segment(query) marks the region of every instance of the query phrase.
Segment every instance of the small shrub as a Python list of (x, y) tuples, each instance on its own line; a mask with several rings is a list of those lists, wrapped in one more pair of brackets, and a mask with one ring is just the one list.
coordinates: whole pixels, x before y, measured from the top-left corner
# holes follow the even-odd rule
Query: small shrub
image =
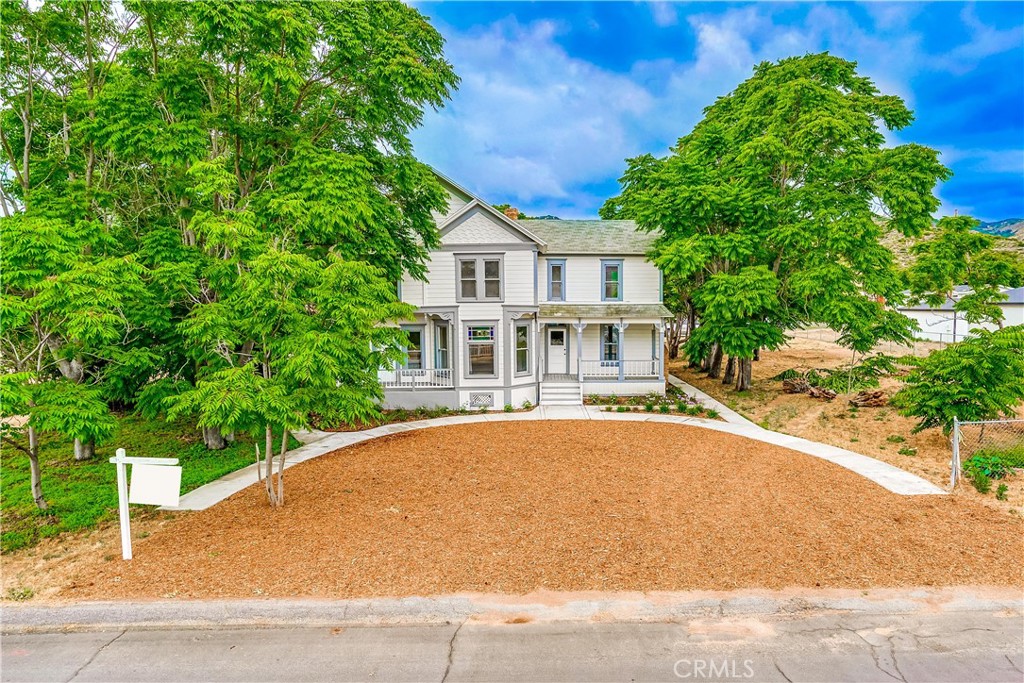
[(1000, 483), (995, 494), (996, 499), (1002, 501), (1006, 501), (1008, 497), (1007, 495), (1008, 491), (1008, 486), (1004, 483)]
[(530, 410), (533, 408), (533, 404), (528, 400), (524, 400), (521, 406), (523, 410)]
[(504, 408), (504, 412), (509, 413), (513, 412), (515, 409), (513, 405), (511, 404), (505, 404)]
[(964, 463), (964, 469), (970, 476), (974, 473), (979, 473), (990, 479), (1002, 479), (1008, 474), (1009, 468), (1000, 456), (996, 455), (979, 454), (975, 454)]
[(702, 412), (702, 407), (694, 405), (690, 405), (685, 407), (684, 412), (688, 415), (695, 416), (699, 416)]
[(617, 412), (626, 412), (629, 410), (628, 406), (620, 405), (616, 408)]
[(850, 442), (859, 442), (859, 438), (854, 437), (850, 437)]
[(704, 410), (705, 415), (709, 418), (714, 419), (718, 418), (720, 414), (719, 414), (717, 410), (711, 409), (710, 408)]
[(891, 443), (901, 443), (905, 442), (905, 438), (899, 435), (890, 435), (885, 440)]
[(905, 446), (900, 448), (898, 452), (900, 455), (911, 456), (916, 456), (918, 450), (915, 448)]
[(644, 410), (647, 412), (653, 412), (654, 408), (654, 404), (649, 402), (644, 404)]
[(29, 587), (10, 587), (6, 593), (6, 599), (13, 601), (25, 601), (31, 599), (34, 595), (33, 589)]
[(986, 494), (991, 490), (991, 479), (987, 476), (980, 472), (972, 472), (970, 476), (972, 484), (979, 493)]
[(675, 405), (676, 410), (681, 413), (685, 413), (688, 411), (688, 407), (686, 403), (682, 401), (678, 401)]
[(659, 406), (659, 412), (663, 414), (666, 414), (670, 412), (671, 408), (671, 406), (666, 404), (663, 404)]
[(604, 407), (604, 410), (607, 412), (611, 412), (615, 409), (610, 405), (608, 405)]

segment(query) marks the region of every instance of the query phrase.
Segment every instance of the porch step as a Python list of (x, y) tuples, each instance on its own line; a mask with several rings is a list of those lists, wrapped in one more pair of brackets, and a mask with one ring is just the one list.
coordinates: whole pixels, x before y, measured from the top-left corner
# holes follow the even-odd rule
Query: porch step
[(541, 388), (540, 405), (583, 405), (582, 387), (578, 382), (574, 383), (564, 382), (553, 383), (546, 381), (541, 383)]

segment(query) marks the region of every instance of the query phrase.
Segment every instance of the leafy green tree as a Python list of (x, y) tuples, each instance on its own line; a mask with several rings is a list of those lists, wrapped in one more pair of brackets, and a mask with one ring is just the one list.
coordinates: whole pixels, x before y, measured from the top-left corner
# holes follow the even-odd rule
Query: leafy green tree
[[(46, 3), (35, 11), (19, 3), (4, 3), (0, 9), (0, 43), (4, 57), (0, 119), (0, 140), (3, 152), (0, 186), (4, 248), (0, 261), (4, 276), (0, 313), (6, 321), (0, 337), (10, 355), (3, 365), (15, 376), (48, 388), (22, 387), (33, 399), (32, 414), (52, 414), (44, 400), (87, 405), (100, 424), (107, 419), (106, 403), (96, 398), (106, 370), (137, 333), (132, 318), (145, 291), (141, 269), (125, 246), (121, 226), (109, 202), (108, 160), (97, 143), (97, 106), (121, 43), (122, 24), (107, 2)], [(71, 420), (46, 423), (70, 428), (76, 459), (92, 458), (96, 441), (105, 432)], [(29, 436), (37, 425), (31, 419)]]
[[(915, 258), (907, 273), (912, 297), (922, 300), (932, 307), (938, 307), (953, 299), (954, 315), (960, 315), (969, 324), (991, 323), (1002, 327), (1004, 316), (1000, 302), (1007, 299), (1001, 288), (1024, 285), (1024, 260), (1017, 253), (995, 250), (996, 238), (973, 229), (980, 223), (967, 215), (941, 218), (932, 232), (910, 249)], [(956, 286), (969, 287), (969, 293), (959, 297), (953, 297)], [(965, 328), (959, 334), (968, 333)]]
[[(430, 212), (443, 208), (444, 194), (430, 170), (414, 159), (408, 136), (427, 106), (441, 107), (458, 81), (442, 54), (442, 38), (418, 12), (398, 2), (129, 2), (119, 6), (106, 2), (3, 4), (4, 103), (0, 121), (4, 152), (3, 193), (5, 253), (4, 313), (5, 339), (19, 360), (4, 370), (42, 384), (60, 379), (83, 387), (34, 393), (82, 416), (88, 407), (102, 424), (107, 406), (137, 407), (152, 417), (172, 404), (179, 415), (191, 406), (200, 415), (208, 445), (219, 448), (244, 421), (223, 417), (246, 413), (244, 394), (226, 396), (240, 404), (224, 413), (202, 410), (189, 398), (233, 371), (274, 382), (259, 390), (288, 398), (260, 403), (262, 419), (278, 428), (297, 429), (309, 416), (295, 417), (306, 403), (334, 422), (364, 417), (379, 394), (374, 371), (387, 352), (368, 349), (398, 345), (401, 335), (386, 324), (409, 312), (394, 302), (393, 283), (405, 273), (423, 277), (425, 254), (438, 240)], [(329, 335), (338, 368), (305, 353), (294, 335)], [(286, 263), (305, 274), (290, 284), (280, 279), (253, 285)], [(40, 404), (38, 418), (50, 428), (78, 429)], [(313, 386), (333, 389), (334, 408), (306, 395)], [(316, 290), (329, 273), (345, 306)], [(256, 294), (285, 302), (269, 316)], [(323, 311), (329, 308), (359, 325), (340, 323)], [(299, 373), (293, 365), (301, 359), (316, 364)], [(101, 429), (80, 438), (102, 438)]]
[(940, 426), (946, 434), (951, 432), (954, 417), (966, 421), (987, 420), (1013, 416), (1024, 398), (1024, 326), (1010, 326), (995, 332), (979, 330), (976, 336), (950, 345), (923, 358), (910, 360), (914, 366), (903, 387), (891, 400), (902, 414), (919, 419), (914, 432)]
[[(705, 110), (705, 118), (662, 159), (646, 154), (628, 161), (621, 194), (606, 201), (601, 216), (636, 219), (640, 228), (660, 233), (652, 257), (668, 276), (690, 281), (700, 326), (713, 328), (689, 337), (687, 355), (705, 361), (705, 368), (717, 376), (725, 344), (737, 360), (736, 389), (750, 388), (750, 362), (760, 348), (775, 348), (784, 341), (784, 330), (812, 323), (836, 328), (855, 353), (864, 353), (882, 339), (908, 342), (911, 322), (886, 306), (902, 298), (902, 280), (891, 253), (881, 242), (883, 228), (875, 218), (877, 209), (888, 215), (888, 226), (912, 237), (925, 232), (939, 203), (932, 193), (936, 180), (949, 177), (933, 150), (912, 144), (886, 148), (881, 126), (896, 131), (911, 123), (912, 115), (899, 98), (881, 94), (870, 80), (856, 73), (856, 64), (824, 53), (757, 65), (753, 76)], [(732, 278), (757, 284), (752, 300), (740, 296), (740, 286), (722, 286)], [(713, 293), (703, 294), (714, 279)]]

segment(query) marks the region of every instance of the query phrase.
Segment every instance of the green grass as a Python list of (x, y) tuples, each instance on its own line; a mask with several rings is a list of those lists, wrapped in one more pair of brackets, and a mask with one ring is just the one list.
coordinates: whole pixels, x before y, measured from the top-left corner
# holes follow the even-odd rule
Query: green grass
[[(241, 436), (225, 450), (206, 451), (199, 432), (193, 424), (186, 422), (147, 421), (137, 416), (121, 416), (114, 437), (96, 448), (96, 457), (89, 461), (74, 462), (72, 441), (53, 434), (43, 434), (40, 440), (40, 461), (43, 493), (50, 509), (39, 512), (31, 498), (28, 456), (15, 448), (4, 447), (0, 456), (0, 520), (2, 524), (0, 551), (8, 552), (33, 545), (45, 538), (65, 532), (89, 529), (117, 517), (116, 467), (108, 462), (118, 447), (125, 448), (129, 457), (176, 457), (182, 467), (182, 494), (256, 461), (253, 440), (247, 436)], [(289, 447), (298, 447), (298, 442), (293, 439)]]
[(997, 458), (1008, 467), (1013, 468), (1024, 468), (1024, 444), (1002, 448), (998, 447), (979, 448), (971, 455), (985, 458)]

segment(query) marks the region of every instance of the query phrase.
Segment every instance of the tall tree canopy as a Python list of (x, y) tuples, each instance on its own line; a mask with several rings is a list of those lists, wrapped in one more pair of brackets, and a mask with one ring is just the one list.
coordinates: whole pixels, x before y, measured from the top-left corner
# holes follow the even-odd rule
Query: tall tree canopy
[(841, 333), (841, 343), (863, 354), (881, 340), (907, 341), (911, 322), (886, 304), (901, 300), (904, 284), (891, 252), (880, 241), (888, 228), (913, 237), (928, 231), (939, 202), (932, 192), (937, 181), (950, 177), (934, 150), (914, 144), (886, 147), (883, 131), (905, 128), (913, 115), (898, 97), (881, 94), (869, 79), (858, 74), (855, 63), (824, 53), (759, 64), (750, 78), (706, 109), (704, 119), (662, 159), (648, 154), (629, 160), (620, 195), (608, 200), (600, 212), (604, 218), (633, 218), (641, 228), (660, 233), (652, 257), (670, 278), (691, 282), (691, 299), (700, 322), (687, 343), (687, 352), (715, 372), (722, 352), (738, 360), (736, 388), (750, 387), (750, 362), (759, 348), (778, 348), (787, 329), (809, 323), (825, 324)]
[[(63, 430), (87, 445), (104, 436), (95, 429), (111, 405), (138, 405), (149, 413), (196, 414), (212, 448), (238, 429), (264, 432), (269, 433), (303, 427), (313, 412), (330, 421), (354, 420), (373, 412), (380, 391), (374, 371), (402, 340), (391, 322), (410, 313), (396, 300), (394, 283), (404, 272), (423, 276), (425, 255), (439, 240), (430, 212), (444, 208), (444, 192), (429, 169), (414, 158), (408, 133), (421, 122), (424, 107), (442, 107), (458, 80), (442, 53), (443, 39), (417, 11), (399, 2), (143, 2), (123, 2), (2, 3), (2, 46), (5, 63), (0, 131), (3, 135), (3, 342), (16, 352), (5, 370), (20, 373), (34, 425)], [(57, 394), (74, 390), (59, 401), (80, 406), (81, 423), (51, 421)]]

